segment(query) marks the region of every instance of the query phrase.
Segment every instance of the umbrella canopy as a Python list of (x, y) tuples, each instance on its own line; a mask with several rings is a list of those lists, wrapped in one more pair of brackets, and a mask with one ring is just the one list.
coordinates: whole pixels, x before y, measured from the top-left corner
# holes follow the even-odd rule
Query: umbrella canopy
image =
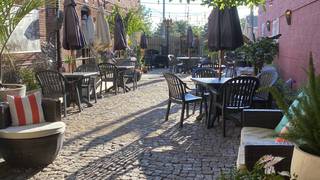
[(194, 46), (194, 41), (193, 32), (191, 26), (189, 26), (187, 32), (187, 44), (188, 48), (193, 48)]
[(237, 9), (236, 7), (231, 7), (233, 8), (225, 8), (223, 11), (218, 8), (213, 9), (209, 17), (208, 28), (208, 48), (213, 51), (224, 50), (233, 50), (243, 45), (243, 39), (241, 27)]
[(83, 14), (81, 18), (81, 29), (83, 33), (85, 40), (86, 45), (91, 46), (93, 45), (95, 32), (94, 27), (94, 25), (92, 17), (90, 15), (90, 10), (88, 6), (83, 6), (81, 10), (81, 14)]
[(148, 47), (147, 43), (148, 44), (146, 35), (145, 34), (144, 32), (141, 36), (140, 43), (140, 48), (143, 49), (147, 49), (147, 45)]
[(79, 19), (76, 12), (75, 8), (76, 4), (74, 0), (65, 0), (64, 3), (64, 15), (63, 34), (63, 48), (67, 50), (75, 50), (82, 49), (85, 45), (84, 37), (79, 24)]
[(105, 12), (103, 8), (103, 7), (100, 6), (97, 14), (96, 21), (96, 32), (95, 37), (94, 46), (97, 51), (104, 51), (108, 48), (111, 47), (112, 43), (110, 33), (109, 25), (105, 18)]
[(114, 50), (125, 50), (127, 47), (127, 43), (126, 39), (125, 30), (122, 18), (121, 18), (120, 14), (116, 14), (115, 19), (114, 37)]

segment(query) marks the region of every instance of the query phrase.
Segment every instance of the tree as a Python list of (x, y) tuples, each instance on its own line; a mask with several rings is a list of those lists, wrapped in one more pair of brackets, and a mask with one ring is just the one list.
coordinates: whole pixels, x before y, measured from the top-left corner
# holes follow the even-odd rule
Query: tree
[(251, 6), (251, 7), (255, 6), (264, 5), (266, 1), (267, 0), (202, 0), (202, 4), (205, 5), (211, 6), (218, 7), (221, 9), (223, 9), (227, 7), (247, 6)]
[[(189, 5), (191, 1), (196, 1), (194, 0), (186, 0), (186, 1)], [(170, 2), (174, 0), (169, 0)], [(181, 2), (182, 2), (182, 0), (178, 0)]]
[(146, 34), (150, 34), (151, 32), (151, 15), (150, 10), (145, 8), (144, 6), (140, 6), (136, 9), (130, 9), (127, 13), (124, 11), (118, 6), (114, 6), (113, 8), (110, 16), (108, 16), (108, 21), (110, 25), (110, 31), (113, 32), (115, 15), (118, 13), (123, 17), (123, 21), (126, 32), (129, 36), (136, 32), (140, 32), (142, 31), (146, 33)]
[(2, 83), (2, 65), (3, 55), (4, 53), (8, 53), (7, 44), (12, 34), (21, 20), (34, 9), (39, 7), (42, 6), (46, 1), (48, 4), (55, 5), (51, 1), (45, 0), (12, 0), (1, 0), (0, 7), (0, 15), (1, 13), (0, 22), (0, 75), (0, 83)]

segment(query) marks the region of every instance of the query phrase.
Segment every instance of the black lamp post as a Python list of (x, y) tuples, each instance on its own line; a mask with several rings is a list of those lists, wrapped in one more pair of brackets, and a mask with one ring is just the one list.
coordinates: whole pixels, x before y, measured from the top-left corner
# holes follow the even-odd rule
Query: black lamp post
[(164, 54), (168, 55), (169, 53), (169, 28), (171, 27), (172, 23), (172, 19), (168, 18), (170, 19), (164, 19), (163, 23), (164, 23), (166, 34), (166, 50), (165, 52), (167, 52)]

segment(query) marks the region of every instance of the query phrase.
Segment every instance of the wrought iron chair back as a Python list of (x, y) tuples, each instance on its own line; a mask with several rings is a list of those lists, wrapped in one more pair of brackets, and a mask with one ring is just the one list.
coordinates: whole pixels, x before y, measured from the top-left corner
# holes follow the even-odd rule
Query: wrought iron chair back
[(174, 101), (178, 101), (183, 102), (185, 101), (186, 87), (185, 83), (175, 75), (170, 73), (164, 73), (164, 76), (167, 82), (169, 91), (169, 98)]
[[(276, 82), (278, 78), (278, 74), (276, 70), (264, 70), (266, 71), (262, 71), (257, 77), (259, 80), (259, 88), (261, 88), (272, 87)], [(255, 96), (256, 96), (265, 100), (268, 100), (269, 98), (269, 93), (267, 92), (259, 91), (261, 92), (256, 92)]]
[(193, 71), (192, 76), (194, 78), (210, 78), (217, 77), (217, 74), (214, 69), (210, 68), (197, 68), (197, 69)]
[(257, 78), (253, 77), (237, 77), (232, 79), (231, 79), (224, 83), (220, 91), (222, 94), (222, 104), (223, 108), (225, 108), (233, 110), (239, 110), (251, 107), (254, 94), (257, 89), (259, 85), (259, 81)]
[(112, 81), (116, 79), (117, 77), (117, 69), (116, 65), (109, 63), (100, 63), (98, 66), (101, 77), (104, 80), (108, 80)]
[(56, 71), (47, 70), (43, 71), (40, 71), (36, 73), (36, 79), (37, 79), (42, 90), (42, 93), (44, 97), (56, 97), (60, 96), (60, 97), (65, 95), (67, 91), (66, 92), (67, 86), (67, 81), (63, 75)]
[(209, 62), (204, 62), (206, 63), (201, 63), (200, 66), (200, 68), (214, 68), (215, 67), (213, 63)]

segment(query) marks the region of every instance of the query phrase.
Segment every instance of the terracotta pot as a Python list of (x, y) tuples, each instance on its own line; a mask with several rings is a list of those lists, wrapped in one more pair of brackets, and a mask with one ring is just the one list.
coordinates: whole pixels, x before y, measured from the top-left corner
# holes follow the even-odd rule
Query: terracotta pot
[(4, 84), (2, 85), (6, 88), (4, 89), (0, 89), (0, 99), (4, 101), (6, 101), (7, 95), (18, 96), (25, 96), (26, 94), (26, 86), (22, 84)]
[(291, 165), (291, 175), (293, 178), (295, 174), (296, 175), (298, 176), (297, 179), (306, 180), (319, 180), (320, 174), (320, 170), (319, 172), (320, 166), (320, 157), (309, 153), (305, 152), (296, 146), (294, 149)]

